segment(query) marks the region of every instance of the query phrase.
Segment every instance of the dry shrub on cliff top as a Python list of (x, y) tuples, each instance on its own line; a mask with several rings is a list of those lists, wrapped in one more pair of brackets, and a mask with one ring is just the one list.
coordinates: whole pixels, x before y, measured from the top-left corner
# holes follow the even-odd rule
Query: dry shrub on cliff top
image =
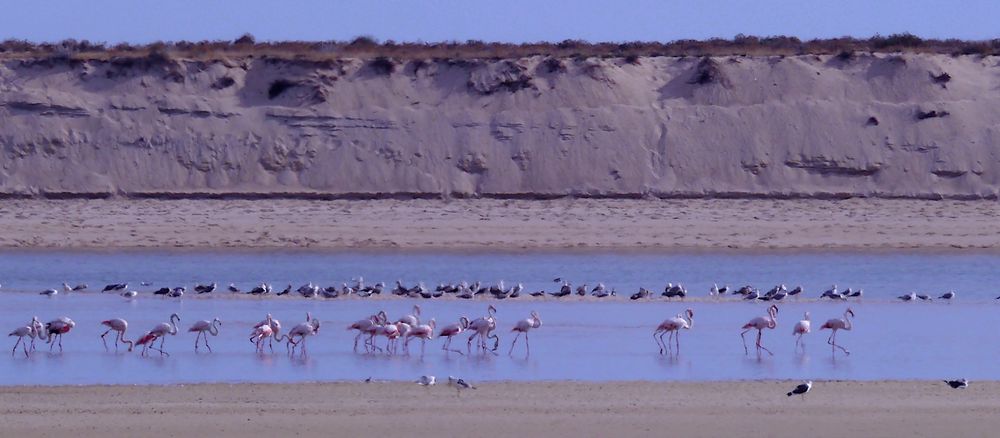
[(925, 39), (905, 33), (886, 36), (878, 35), (865, 39), (847, 37), (804, 41), (794, 37), (782, 36), (763, 37), (739, 35), (732, 39), (680, 40), (669, 42), (589, 42), (577, 40), (566, 40), (558, 43), (540, 42), (519, 44), (481, 41), (420, 43), (386, 41), (381, 43), (370, 37), (360, 37), (348, 42), (329, 41), (311, 42), (304, 41), (258, 42), (248, 33), (233, 41), (159, 42), (146, 45), (118, 44), (112, 47), (87, 41), (66, 40), (59, 43), (34, 43), (22, 40), (7, 40), (0, 43), (0, 59), (43, 58), (61, 52), (82, 60), (96, 59), (101, 60), (123, 56), (147, 56), (159, 48), (177, 58), (204, 60), (253, 56), (286, 59), (384, 58), (405, 61), (416, 59), (500, 59), (542, 56), (561, 58), (622, 58), (635, 59), (648, 56), (718, 56), (741, 55), (756, 56), (818, 54), (835, 55), (842, 52), (898, 52), (979, 55), (1000, 54), (1000, 39), (985, 41), (973, 41)]

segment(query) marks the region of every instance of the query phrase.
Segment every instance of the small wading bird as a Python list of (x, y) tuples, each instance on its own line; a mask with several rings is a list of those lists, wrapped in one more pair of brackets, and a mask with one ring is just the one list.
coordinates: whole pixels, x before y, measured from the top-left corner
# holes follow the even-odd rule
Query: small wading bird
[(945, 380), (945, 383), (949, 385), (952, 389), (963, 389), (967, 388), (969, 383), (967, 379), (962, 378), (958, 380)]
[(511, 332), (518, 332), (512, 343), (509, 353), (511, 355), (519, 337), (523, 334), (525, 338), (524, 344), (525, 342), (526, 355), (530, 355), (530, 347), (528, 339), (528, 332), (533, 329), (537, 329), (541, 327), (542, 323), (541, 319), (536, 311), (531, 311), (529, 318), (518, 321), (512, 329)]
[(787, 393), (787, 396), (790, 397), (794, 395), (800, 395), (804, 399), (805, 394), (810, 391), (813, 383), (812, 381), (807, 381), (797, 386), (791, 391)]
[[(685, 312), (674, 317), (663, 321), (659, 325), (653, 332), (653, 337), (660, 349), (660, 355), (664, 354), (672, 349), (670, 345), (672, 340), (676, 345), (676, 353), (679, 353), (679, 334), (681, 329), (690, 329), (693, 325), (693, 310), (689, 308)], [(664, 344), (663, 337), (666, 333), (670, 335)]]
[[(163, 349), (166, 335), (176, 335), (178, 331), (175, 323), (180, 322), (180, 317), (175, 313), (170, 315), (170, 323), (161, 323), (156, 326), (137, 340), (135, 344), (144, 345), (140, 355), (147, 356), (149, 348), (158, 351), (163, 356), (170, 356)], [(160, 341), (160, 347), (158, 348), (151, 346), (158, 338)]]
[(210, 333), (213, 336), (217, 336), (219, 332), (218, 326), (222, 325), (221, 320), (217, 317), (211, 321), (205, 320), (198, 321), (192, 325), (188, 331), (191, 332), (197, 332), (195, 343), (195, 351), (198, 352), (199, 342), (199, 338), (203, 337), (206, 348), (211, 352), (212, 350), (207, 340)]
[(852, 324), (851, 320), (854, 316), (854, 312), (849, 308), (845, 311), (843, 319), (839, 318), (830, 319), (822, 325), (820, 329), (831, 329), (832, 333), (828, 339), (828, 345), (829, 343), (834, 354), (837, 348), (841, 349), (846, 355), (850, 355), (850, 352), (845, 348), (836, 344), (836, 335), (838, 330), (843, 330), (850, 331), (852, 328)]
[(742, 327), (745, 330), (740, 334), (745, 348), (745, 352), (748, 356), (749, 354), (748, 348), (745, 339), (745, 334), (749, 331), (755, 329), (758, 331), (756, 342), (756, 348), (759, 357), (761, 350), (766, 351), (771, 355), (774, 355), (771, 351), (763, 346), (761, 342), (762, 338), (762, 331), (765, 329), (774, 329), (776, 326), (776, 318), (778, 311), (777, 306), (771, 305), (768, 309), (768, 316), (764, 317), (756, 317)]
[(101, 324), (109, 328), (100, 336), (107, 352), (109, 349), (105, 339), (106, 335), (112, 331), (116, 331), (115, 340), (116, 351), (118, 351), (119, 343), (124, 343), (129, 345), (128, 351), (132, 351), (134, 345), (133, 341), (125, 339), (125, 336), (128, 325), (126, 319), (116, 318), (102, 321)]
[(803, 319), (796, 323), (793, 329), (793, 335), (796, 336), (795, 347), (797, 350), (800, 346), (804, 349), (805, 348), (804, 343), (802, 340), (803, 335), (807, 334), (811, 332), (811, 323), (810, 314), (808, 311), (804, 313)]

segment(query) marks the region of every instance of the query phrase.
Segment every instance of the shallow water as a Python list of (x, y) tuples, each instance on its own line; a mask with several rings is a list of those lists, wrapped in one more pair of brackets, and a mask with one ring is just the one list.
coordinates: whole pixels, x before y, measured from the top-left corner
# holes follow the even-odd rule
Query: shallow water
[[(999, 256), (991, 254), (707, 254), (500, 254), (358, 253), (348, 254), (265, 252), (201, 253), (179, 252), (14, 252), (0, 254), (0, 280), (4, 291), (35, 291), (65, 282), (88, 282), (92, 287), (118, 281), (151, 281), (154, 287), (214, 280), (249, 287), (255, 282), (337, 284), (362, 273), (369, 281), (403, 279), (405, 283), (470, 279), (523, 281), (527, 289), (552, 288), (555, 275), (588, 282), (600, 280), (629, 294), (641, 285), (660, 291), (666, 281), (681, 281), (695, 294), (705, 294), (713, 278), (732, 285), (750, 282), (765, 288), (778, 282), (804, 285), (812, 297), (832, 282), (866, 289), (864, 302), (836, 303), (807, 300), (781, 303), (777, 329), (764, 333), (764, 342), (775, 356), (744, 355), (739, 326), (764, 312), (767, 304), (694, 300), (688, 303), (535, 299), (495, 300), (325, 299), (228, 297), (164, 299), (142, 296), (134, 300), (90, 292), (48, 298), (31, 293), (5, 293), (0, 322), (8, 331), (37, 315), (44, 321), (66, 314), (78, 324), (65, 338), (63, 354), (49, 354), (44, 343), (32, 358), (0, 356), (0, 385), (43, 384), (229, 382), (278, 382), (374, 379), (409, 380), (422, 374), (455, 375), (474, 380), (707, 380), (785, 378), (842, 379), (928, 379), (939, 378), (1000, 379), (1000, 347), (991, 329), (999, 320), (992, 298)], [(425, 318), (435, 317), (440, 325), (455, 321), (459, 315), (480, 316), (488, 302), (497, 305), (501, 340), (500, 356), (467, 356), (443, 353), (440, 340), (430, 341), (422, 359), (419, 342), (410, 344), (411, 355), (390, 357), (352, 353), (353, 334), (343, 327), (382, 308), (396, 319), (419, 302)], [(215, 353), (193, 353), (194, 335), (183, 332), (165, 341), (170, 357), (141, 357), (137, 354), (106, 352), (100, 341), (100, 320), (116, 317), (128, 318), (133, 339), (174, 312), (180, 313), (182, 331), (196, 320), (220, 317), (224, 322), (220, 336), (209, 339)], [(270, 311), (288, 328), (303, 320), (307, 310), (324, 322), (319, 335), (309, 340), (309, 355), (290, 359), (278, 345), (275, 354), (257, 355), (247, 339), (251, 327)], [(853, 354), (832, 356), (823, 331), (808, 335), (806, 354), (794, 353), (791, 327), (807, 309), (812, 312), (814, 331), (828, 318), (839, 317), (849, 304), (856, 311), (855, 329), (837, 337)], [(660, 321), (688, 307), (695, 309), (695, 328), (682, 334), (680, 355), (673, 358), (660, 356), (650, 334)], [(531, 335), (531, 356), (526, 358), (522, 345), (509, 357), (510, 326), (536, 309), (545, 323)], [(900, 303), (888, 299), (910, 289), (938, 293), (950, 287), (960, 292), (959, 299), (950, 303)], [(464, 335), (453, 346), (465, 349)]]

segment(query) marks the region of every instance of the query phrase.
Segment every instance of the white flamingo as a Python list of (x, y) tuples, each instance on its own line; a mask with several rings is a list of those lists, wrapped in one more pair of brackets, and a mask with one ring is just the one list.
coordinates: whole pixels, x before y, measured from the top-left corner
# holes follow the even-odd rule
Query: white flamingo
[(468, 339), (467, 346), (468, 353), (471, 354), (471, 345), (474, 339), (479, 338), (477, 348), (485, 353), (487, 350), (486, 339), (491, 338), (495, 339), (496, 343), (492, 351), (495, 354), (496, 347), (499, 342), (499, 338), (495, 335), (490, 334), (496, 329), (496, 321), (495, 317), (496, 309), (493, 305), (488, 305), (488, 316), (477, 318), (470, 323), (468, 330), (472, 332)]
[(355, 338), (354, 343), (354, 352), (357, 352), (357, 346), (359, 339), (363, 336), (369, 336), (365, 341), (365, 347), (366, 353), (370, 352), (377, 328), (380, 324), (384, 323), (387, 317), (384, 311), (380, 311), (376, 314), (371, 316), (367, 319), (357, 321), (346, 328), (349, 330), (358, 330), (358, 333)]
[(24, 337), (28, 337), (33, 341), (37, 334), (34, 327), (31, 325), (25, 325), (27, 326), (19, 327), (10, 333), (9, 336), (17, 336), (18, 338), (12, 349), (12, 357), (16, 354), (16, 350), (19, 344), (22, 346), (25, 357), (29, 357), (28, 346), (30, 341), (24, 340)]
[(768, 309), (768, 316), (764, 317), (756, 317), (742, 327), (744, 330), (741, 335), (745, 349), (745, 353), (749, 355), (748, 347), (745, 341), (745, 333), (751, 330), (756, 329), (758, 333), (756, 341), (756, 345), (758, 356), (761, 350), (767, 351), (770, 355), (774, 355), (770, 350), (763, 346), (761, 342), (762, 338), (762, 331), (765, 329), (774, 329), (776, 326), (776, 320), (778, 309), (776, 305), (771, 305)]
[(469, 327), (470, 323), (469, 319), (465, 316), (461, 316), (458, 323), (453, 323), (442, 328), (437, 337), (442, 337), (447, 339), (442, 346), (442, 350), (447, 351), (456, 352), (460, 354), (465, 354), (459, 350), (449, 348), (453, 339), (453, 337), (459, 335)]
[(804, 350), (804, 343), (802, 340), (803, 335), (811, 333), (811, 321), (810, 314), (807, 310), (804, 314), (803, 319), (796, 323), (793, 329), (793, 334), (796, 338), (795, 347), (798, 348), (801, 346)]
[[(320, 320), (312, 318), (310, 313), (307, 313), (306, 321), (295, 326), (284, 337), (288, 344), (290, 355), (294, 355), (296, 347), (301, 346), (300, 353), (303, 357), (306, 353), (306, 339), (310, 336), (317, 335), (320, 327)], [(281, 336), (276, 340), (282, 341)], [(296, 337), (298, 337), (299, 341), (295, 341)]]
[[(176, 335), (178, 331), (176, 323), (180, 321), (180, 317), (175, 313), (170, 315), (170, 323), (160, 323), (136, 341), (136, 344), (144, 346), (140, 354), (147, 357), (149, 348), (160, 352), (161, 356), (170, 356), (163, 349), (166, 335)], [(151, 345), (158, 339), (160, 340), (160, 348), (156, 348)]]
[[(660, 349), (660, 354), (664, 354), (670, 350), (670, 344), (672, 340), (676, 345), (676, 352), (679, 353), (679, 334), (681, 329), (690, 329), (693, 325), (693, 317), (694, 313), (692, 309), (688, 308), (683, 313), (671, 318), (665, 320), (659, 324), (653, 333), (653, 337)], [(669, 334), (669, 336), (665, 344), (663, 340), (663, 336)]]
[(217, 317), (211, 321), (205, 320), (198, 321), (189, 328), (188, 332), (197, 332), (195, 343), (195, 351), (198, 352), (199, 342), (199, 338), (203, 338), (205, 346), (211, 352), (212, 350), (207, 340), (209, 333), (213, 336), (217, 336), (219, 332), (218, 326), (222, 325), (221, 320)]
[(850, 331), (853, 327), (851, 319), (855, 316), (853, 310), (849, 308), (845, 312), (843, 318), (836, 318), (830, 319), (822, 325), (820, 329), (829, 329), (833, 330), (827, 342), (831, 345), (831, 351), (835, 354), (837, 348), (841, 349), (846, 355), (850, 355), (850, 352), (845, 348), (836, 344), (836, 335), (838, 330), (843, 330)]
[(127, 320), (119, 318), (115, 318), (113, 319), (105, 320), (100, 323), (109, 328), (101, 336), (102, 342), (107, 350), (109, 349), (105, 339), (106, 335), (112, 331), (116, 331), (115, 342), (116, 352), (118, 349), (119, 343), (124, 343), (129, 345), (128, 351), (132, 351), (134, 345), (133, 341), (125, 339), (125, 336), (128, 325)]
[(526, 355), (530, 355), (530, 347), (528, 339), (528, 332), (533, 329), (537, 329), (541, 327), (542, 323), (541, 319), (536, 311), (531, 311), (529, 318), (518, 321), (512, 329), (511, 332), (517, 332), (508, 354), (511, 355), (518, 339), (523, 334), (525, 338)]

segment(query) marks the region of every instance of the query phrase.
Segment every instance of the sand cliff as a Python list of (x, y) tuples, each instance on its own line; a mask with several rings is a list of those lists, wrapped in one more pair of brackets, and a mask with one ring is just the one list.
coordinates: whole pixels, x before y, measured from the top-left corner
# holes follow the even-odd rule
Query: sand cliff
[(153, 57), (79, 61), (54, 59), (0, 61), (0, 194), (7, 196), (204, 196), (208, 195), (358, 197), (551, 197), (569, 195), (607, 197), (822, 197), (861, 196), (992, 199), (1000, 194), (1000, 74), (997, 57), (914, 54), (860, 54), (853, 56), (559, 59), (539, 57), (505, 60), (434, 60), (398, 62), (386, 60), (295, 61), (253, 58), (203, 61)]

